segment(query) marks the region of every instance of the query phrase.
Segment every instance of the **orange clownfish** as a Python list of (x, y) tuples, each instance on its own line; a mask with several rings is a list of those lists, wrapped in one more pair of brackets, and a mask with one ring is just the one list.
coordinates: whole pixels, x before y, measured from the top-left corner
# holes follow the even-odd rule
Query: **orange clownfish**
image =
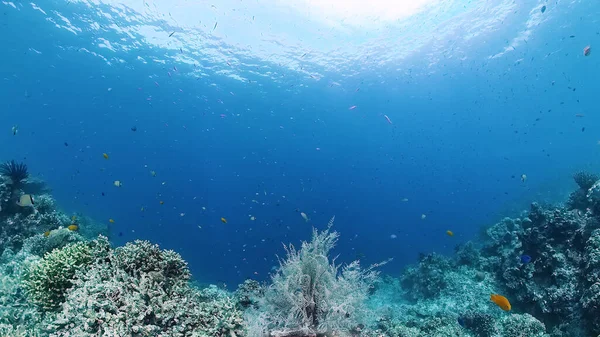
[(503, 310), (506, 311), (510, 311), (511, 309), (511, 305), (507, 298), (501, 295), (497, 294), (491, 294), (490, 299), (493, 302)]
[(452, 237), (453, 235), (454, 237), (454, 233), (450, 230), (447, 230), (446, 233), (447, 235)]

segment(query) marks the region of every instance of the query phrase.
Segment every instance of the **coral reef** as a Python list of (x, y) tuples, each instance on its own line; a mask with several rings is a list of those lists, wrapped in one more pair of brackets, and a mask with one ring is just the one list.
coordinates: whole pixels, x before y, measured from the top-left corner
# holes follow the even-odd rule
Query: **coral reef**
[(590, 207), (598, 210), (600, 195), (599, 183), (600, 178), (598, 175), (582, 171), (574, 174), (573, 178), (579, 188), (570, 194), (566, 204), (569, 210), (577, 209), (578, 210), (584, 211)]
[[(293, 245), (285, 246), (286, 255), (267, 284), (246, 279), (233, 294), (213, 286), (202, 288), (193, 286), (187, 263), (174, 251), (165, 250), (147, 241), (138, 240), (113, 249), (105, 236), (95, 236), (103, 232), (103, 226), (81, 215), (68, 216), (57, 209), (54, 200), (47, 194), (37, 195), (34, 207), (3, 207), (0, 214), (0, 336), (70, 336), (251, 337), (304, 336), (379, 337), (583, 337), (600, 335), (600, 183), (595, 175), (580, 172), (573, 177), (580, 188), (572, 193), (566, 206), (543, 206), (536, 203), (516, 218), (506, 218), (486, 229), (481, 239), (456, 246), (456, 255), (448, 257), (433, 253), (421, 255), (417, 264), (407, 267), (400, 277), (380, 277), (375, 265), (362, 269), (358, 261), (343, 266), (335, 263), (330, 254), (338, 239), (338, 233), (331, 230), (332, 220), (324, 231), (314, 229), (312, 239), (297, 250)], [(28, 178), (15, 189), (0, 177), (0, 204), (4, 206), (26, 191)], [(512, 304), (512, 311), (505, 311), (490, 300), (490, 294), (504, 294)], [(89, 230), (73, 231), (65, 228), (72, 223)]]
[(74, 286), (69, 293), (61, 311), (48, 326), (55, 336), (145, 336), (225, 336), (230, 337), (243, 335), (241, 312), (236, 309), (234, 301), (228, 295), (200, 291), (189, 286), (188, 281), (190, 275), (186, 264), (179, 255), (171, 251), (164, 251), (146, 241), (137, 241), (117, 250), (110, 249), (107, 242), (99, 245), (104, 253), (98, 255), (89, 270), (73, 280)]

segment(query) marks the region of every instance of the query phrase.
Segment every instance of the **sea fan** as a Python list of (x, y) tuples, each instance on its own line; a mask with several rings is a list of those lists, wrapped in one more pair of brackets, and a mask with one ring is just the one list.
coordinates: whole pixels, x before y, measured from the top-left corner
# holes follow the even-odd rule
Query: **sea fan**
[(13, 160), (9, 161), (11, 162), (6, 162), (0, 165), (0, 174), (7, 176), (12, 180), (12, 185), (18, 185), (25, 179), (29, 176), (27, 165), (23, 163), (17, 163)]

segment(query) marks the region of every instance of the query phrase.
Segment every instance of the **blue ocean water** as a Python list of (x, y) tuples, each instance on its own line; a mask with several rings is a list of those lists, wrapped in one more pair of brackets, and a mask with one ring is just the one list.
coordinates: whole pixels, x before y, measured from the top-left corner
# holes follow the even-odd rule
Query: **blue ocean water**
[[(248, 277), (265, 280), (284, 244), (309, 240), (312, 225), (322, 229), (333, 215), (341, 238), (336, 251), (344, 262), (360, 257), (365, 265), (394, 257), (382, 270), (395, 276), (422, 252), (452, 253), (455, 246), (477, 236), (481, 228), (528, 207), (531, 201), (561, 202), (573, 188), (571, 174), (580, 169), (598, 169), (599, 140), (596, 95), (600, 64), (594, 48), (600, 40), (597, 18), (600, 5), (592, 1), (423, 1), (392, 6), (381, 2), (366, 8), (354, 2), (272, 1), (97, 1), (1, 1), (0, 38), (0, 158), (22, 160), (49, 184), (61, 207), (68, 212), (85, 214), (110, 224), (112, 241), (118, 245), (136, 239), (146, 239), (183, 254), (198, 281), (236, 284)], [(584, 56), (584, 47), (591, 46), (591, 54)]]

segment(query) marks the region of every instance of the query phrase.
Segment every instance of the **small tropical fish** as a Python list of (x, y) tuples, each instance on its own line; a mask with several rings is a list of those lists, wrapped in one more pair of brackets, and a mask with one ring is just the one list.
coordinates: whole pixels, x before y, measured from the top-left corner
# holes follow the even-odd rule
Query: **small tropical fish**
[(12, 127), (12, 131), (13, 135), (17, 135), (18, 131), (18, 126), (16, 125)]
[(122, 186), (122, 184), (119, 180), (115, 180), (113, 184), (115, 185), (113, 186), (120, 187)]
[(173, 33), (170, 33), (168, 37), (172, 37), (175, 33), (176, 32), (171, 32)]
[(587, 46), (583, 49), (583, 55), (585, 56), (589, 56), (591, 52), (591, 48), (589, 45)]
[(213, 28), (213, 31), (217, 28), (218, 22), (216, 22)]
[(527, 176), (526, 174), (522, 174), (521, 177), (521, 181), (524, 182), (527, 180)]
[(455, 235), (454, 234), (451, 230), (447, 230), (446, 233), (447, 235), (451, 237)]
[(109, 155), (107, 153), (103, 153), (104, 160), (105, 159), (109, 159)]
[(410, 200), (408, 198), (404, 198), (403, 197), (402, 202), (407, 202)]
[(19, 201), (16, 202), (18, 206), (25, 207), (32, 206), (34, 205), (34, 201), (32, 196), (28, 194), (25, 194), (20, 197)]
[(300, 214), (305, 221), (306, 222), (310, 221), (309, 220), (308, 216), (303, 212), (300, 213)]
[(75, 215), (74, 214), (71, 218), (72, 221), (76, 221), (77, 220), (77, 216)]
[(546, 11), (547, 7), (545, 6), (546, 5), (542, 6), (540, 10), (542, 14), (543, 13)]
[(358, 107), (355, 105), (351, 106), (350, 106), (348, 110), (353, 110)]
[(424, 214), (423, 215), (422, 213), (421, 218), (423, 221), (426, 217), (426, 215)]
[(156, 172), (154, 171), (150, 171), (150, 174), (154, 177), (156, 177)]
[(220, 218), (222, 219), (220, 219), (222, 223), (227, 224), (227, 220), (223, 217)]
[(44, 238), (45, 237), (49, 237), (49, 236), (51, 233), (51, 231), (47, 231), (43, 233)]
[(143, 211), (146, 209), (142, 206), (140, 210), (140, 211), (144, 212)]
[(161, 200), (159, 203), (161, 204), (159, 205), (163, 205), (164, 203), (165, 202)]
[(79, 227), (77, 225), (73, 224), (67, 227), (70, 231), (77, 231)]
[(388, 116), (386, 115), (384, 115), (385, 118), (389, 124), (392, 124), (392, 122)]
[(490, 299), (493, 302), (504, 311), (510, 311), (511, 309), (511, 305), (507, 298), (501, 295), (497, 294), (491, 294)]
[(523, 264), (527, 264), (527, 263), (531, 262), (532, 259), (531, 256), (527, 255), (521, 255), (520, 259)]
[(109, 220), (110, 223), (115, 223), (115, 220), (111, 218)]

